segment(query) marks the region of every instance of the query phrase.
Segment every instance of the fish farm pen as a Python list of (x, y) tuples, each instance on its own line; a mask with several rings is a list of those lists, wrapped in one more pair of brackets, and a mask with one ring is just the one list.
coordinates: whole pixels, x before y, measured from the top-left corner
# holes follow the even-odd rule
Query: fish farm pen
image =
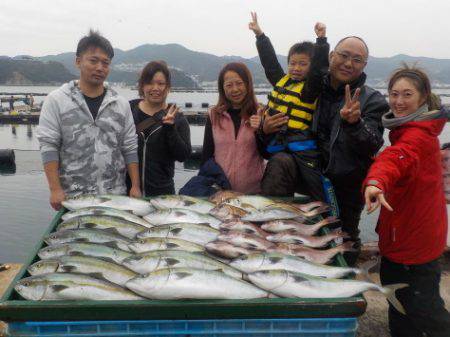
[[(276, 336), (300, 336), (347, 337), (356, 336), (357, 318), (365, 312), (367, 303), (361, 295), (345, 298), (323, 299), (281, 298), (266, 298), (239, 300), (141, 300), (119, 301), (70, 301), (66, 300), (52, 301), (35, 301), (25, 300), (13, 289), (16, 282), (30, 275), (26, 268), (39, 260), (37, 252), (46, 245), (44, 238), (54, 231), (61, 221), (61, 217), (68, 210), (62, 209), (56, 215), (43, 237), (34, 248), (32, 253), (3, 296), (0, 305), (0, 319), (8, 323), (8, 337), (24, 337), (39, 336), (43, 337), (106, 336), (112, 337), (129, 336), (255, 336), (263, 337)], [(340, 253), (336, 258), (338, 266), (347, 266)], [(328, 228), (322, 228), (322, 234), (330, 233)]]

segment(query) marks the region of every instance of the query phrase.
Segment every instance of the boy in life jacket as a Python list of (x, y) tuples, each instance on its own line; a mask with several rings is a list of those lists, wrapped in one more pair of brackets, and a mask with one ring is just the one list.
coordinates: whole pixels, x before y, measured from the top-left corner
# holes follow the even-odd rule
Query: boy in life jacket
[[(258, 23), (256, 13), (252, 13), (252, 20), (249, 24), (249, 29), (255, 33), (257, 39), (256, 44), (259, 56), (267, 78), (274, 88), (268, 96), (268, 107), (266, 114), (274, 115), (281, 112), (286, 114), (288, 118), (287, 124), (278, 132), (264, 136), (267, 146), (266, 151), (272, 155), (279, 152), (285, 152), (291, 154), (294, 158), (301, 177), (301, 192), (310, 195), (313, 199), (325, 201), (332, 205), (334, 209), (334, 215), (338, 216), (338, 210), (332, 186), (328, 179), (322, 175), (319, 163), (319, 154), (311, 128), (318, 97), (322, 91), (323, 76), (328, 72), (328, 63), (329, 47), (326, 36), (326, 26), (322, 23), (316, 23), (314, 28), (317, 36), (316, 44), (307, 41), (294, 44), (290, 49), (288, 55), (288, 74), (284, 73), (269, 38), (263, 32)], [(268, 194), (274, 194), (271, 190)]]

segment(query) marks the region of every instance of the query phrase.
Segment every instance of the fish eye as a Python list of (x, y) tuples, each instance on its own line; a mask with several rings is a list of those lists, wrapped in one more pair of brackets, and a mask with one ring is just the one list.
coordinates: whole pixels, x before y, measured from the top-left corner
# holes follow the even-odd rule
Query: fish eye
[(23, 282), (22, 285), (26, 287), (28, 287), (30, 285), (29, 282)]
[(139, 242), (139, 243), (144, 244), (145, 244), (145, 240), (143, 239), (142, 238)]

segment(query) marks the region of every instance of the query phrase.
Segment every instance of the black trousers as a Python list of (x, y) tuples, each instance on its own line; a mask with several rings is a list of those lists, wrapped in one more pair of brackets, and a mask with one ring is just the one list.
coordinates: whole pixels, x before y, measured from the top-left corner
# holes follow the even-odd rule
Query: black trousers
[(327, 201), (323, 190), (321, 177), (322, 175), (319, 166), (319, 157), (317, 152), (313, 151), (305, 151), (300, 154), (295, 153), (279, 152), (273, 155), (268, 162), (266, 168), (264, 175), (261, 182), (262, 194), (269, 196), (293, 196), (295, 192), (310, 196), (315, 200)]
[(421, 337), (425, 335), (429, 337), (450, 337), (450, 313), (445, 309), (444, 302), (439, 293), (439, 286), (441, 274), (439, 263), (435, 260), (421, 265), (406, 265), (395, 263), (383, 257), (381, 262), (380, 273), (381, 284), (385, 285), (399, 283), (406, 283), (410, 286), (396, 291), (396, 296), (403, 306), (407, 315), (402, 314), (389, 304), (389, 329), (393, 337)]

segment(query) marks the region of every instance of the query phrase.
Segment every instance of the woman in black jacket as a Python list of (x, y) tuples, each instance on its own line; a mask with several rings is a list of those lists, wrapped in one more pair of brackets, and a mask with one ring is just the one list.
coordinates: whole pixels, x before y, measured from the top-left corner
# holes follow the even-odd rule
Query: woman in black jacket
[(174, 161), (182, 162), (188, 158), (191, 152), (190, 131), (188, 122), (176, 105), (168, 105), (166, 101), (171, 85), (171, 77), (167, 65), (162, 61), (152, 61), (146, 65), (142, 71), (138, 84), (140, 99), (130, 101), (131, 108), (138, 136), (138, 150), (141, 181), (141, 188), (144, 196), (151, 196), (175, 193), (174, 182)]

